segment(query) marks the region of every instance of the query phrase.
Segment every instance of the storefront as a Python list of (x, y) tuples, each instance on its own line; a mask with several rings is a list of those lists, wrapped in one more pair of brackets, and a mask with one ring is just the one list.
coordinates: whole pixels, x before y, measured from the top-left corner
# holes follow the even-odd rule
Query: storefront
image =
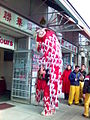
[(12, 71), (13, 67), (12, 68), (13, 64), (13, 61), (12, 63), (13, 59), (13, 54), (14, 48), (15, 38), (8, 36), (5, 35), (0, 33), (0, 95), (2, 95), (6, 93), (6, 90), (9, 90), (7, 91), (9, 95), (9, 91), (11, 90), (11, 85), (12, 73), (13, 75)]
[(75, 46), (69, 42), (65, 40), (62, 38), (60, 39), (59, 40), (62, 48), (62, 52), (63, 66), (62, 71), (65, 69), (68, 64), (69, 64), (73, 67), (71, 68), (74, 69), (74, 67), (77, 63), (77, 54), (78, 50), (76, 46)]
[(3, 94), (9, 91), (9, 98), (14, 101), (25, 102), (30, 103), (31, 101), (31, 96), (35, 91), (35, 82), (37, 74), (37, 72), (36, 72), (38, 68), (37, 63), (39, 61), (35, 61), (35, 60), (38, 56), (36, 52), (36, 43), (33, 39), (33, 35), (35, 31), (39, 28), (39, 26), (16, 14), (2, 7), (0, 7), (0, 66), (1, 64), (0, 71), (0, 77), (4, 76), (5, 80), (4, 79), (5, 85), (4, 83), (5, 91), (4, 90)]

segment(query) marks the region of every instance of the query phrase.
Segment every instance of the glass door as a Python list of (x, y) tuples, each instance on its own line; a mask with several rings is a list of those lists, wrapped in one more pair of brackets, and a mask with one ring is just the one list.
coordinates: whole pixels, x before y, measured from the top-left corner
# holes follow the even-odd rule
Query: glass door
[(23, 51), (19, 52), (21, 51), (16, 51), (14, 54), (14, 61), (13, 66), (14, 64), (13, 71), (13, 77), (12, 88), (12, 92), (11, 99), (14, 100), (18, 98), (20, 102), (20, 100), (25, 100), (25, 102), (28, 101), (26, 102), (31, 102), (31, 86), (32, 80), (31, 75), (32, 77), (31, 73), (32, 75), (32, 55), (31, 51)]

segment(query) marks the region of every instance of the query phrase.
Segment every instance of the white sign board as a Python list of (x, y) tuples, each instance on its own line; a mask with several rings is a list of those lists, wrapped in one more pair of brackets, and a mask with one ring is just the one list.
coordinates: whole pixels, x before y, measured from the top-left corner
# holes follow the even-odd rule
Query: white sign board
[(39, 26), (35, 24), (32, 22), (31, 22), (24, 18), (6, 9), (2, 7), (0, 7), (0, 22), (3, 23), (4, 23), (15, 28), (19, 30), (21, 30), (27, 33), (32, 34), (38, 29), (39, 29)]
[(0, 47), (8, 49), (14, 50), (14, 38), (8, 36), (2, 35), (4, 34), (0, 34)]

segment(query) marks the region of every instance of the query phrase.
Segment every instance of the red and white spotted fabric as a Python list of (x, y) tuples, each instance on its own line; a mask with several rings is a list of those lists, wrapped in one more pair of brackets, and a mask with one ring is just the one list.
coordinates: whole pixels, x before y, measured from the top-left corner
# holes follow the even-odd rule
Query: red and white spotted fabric
[(59, 88), (58, 90), (60, 83), (61, 85), (61, 79), (60, 81), (61, 75), (62, 63), (62, 59), (61, 48), (60, 44), (54, 32), (50, 30), (46, 29), (45, 30), (46, 34), (42, 37), (39, 37), (38, 33), (37, 36), (37, 42), (39, 42), (38, 48), (38, 52), (40, 52), (42, 54), (39, 60), (39, 64), (44, 64), (46, 66), (46, 70), (48, 67), (50, 75), (50, 79), (48, 83), (50, 90), (51, 103), (50, 108), (54, 110), (55, 110), (56, 107), (58, 107), (58, 93), (60, 93)]

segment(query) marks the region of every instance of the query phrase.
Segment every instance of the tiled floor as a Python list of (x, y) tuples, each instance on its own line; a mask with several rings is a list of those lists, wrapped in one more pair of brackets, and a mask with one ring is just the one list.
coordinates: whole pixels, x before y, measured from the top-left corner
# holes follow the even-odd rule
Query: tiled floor
[[(59, 104), (59, 110), (57, 110), (56, 114), (53, 115), (48, 117), (43, 116), (40, 114), (43, 109), (43, 107), (41, 106), (29, 105), (17, 103), (9, 101), (8, 103), (13, 104), (16, 106), (5, 110), (0, 110), (0, 120), (84, 120), (86, 119), (82, 117), (82, 115), (84, 108), (81, 106), (74, 106), (76, 105), (69, 106), (68, 107), (67, 102), (64, 101)], [(90, 118), (88, 119), (90, 120)]]

